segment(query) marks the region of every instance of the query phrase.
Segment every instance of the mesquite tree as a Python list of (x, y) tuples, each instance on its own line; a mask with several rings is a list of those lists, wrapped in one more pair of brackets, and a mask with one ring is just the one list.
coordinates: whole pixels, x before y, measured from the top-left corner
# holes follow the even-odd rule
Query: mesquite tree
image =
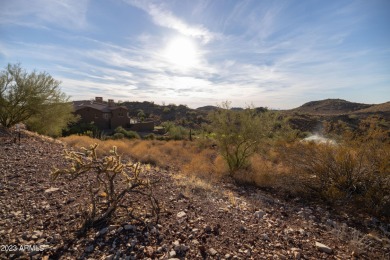
[(30, 129), (42, 134), (57, 136), (61, 134), (61, 130), (66, 127), (68, 123), (76, 120), (72, 113), (73, 109), (72, 104), (68, 102), (68, 97), (60, 89), (60, 81), (56, 80), (46, 72), (39, 73), (35, 71), (28, 73), (18, 64), (13, 65), (9, 64), (4, 70), (0, 72), (0, 124), (5, 127), (8, 128), (21, 122), (25, 123)]

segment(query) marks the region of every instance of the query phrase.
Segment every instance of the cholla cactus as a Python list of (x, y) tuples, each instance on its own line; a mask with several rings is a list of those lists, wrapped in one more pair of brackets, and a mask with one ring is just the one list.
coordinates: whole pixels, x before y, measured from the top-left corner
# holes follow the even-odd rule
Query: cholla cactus
[[(74, 180), (83, 175), (87, 174), (91, 175), (90, 181), (87, 187), (90, 195), (90, 206), (84, 213), (85, 221), (82, 228), (83, 231), (101, 222), (109, 219), (128, 193), (135, 192), (149, 197), (154, 213), (158, 214), (158, 203), (152, 195), (152, 187), (149, 180), (140, 178), (141, 167), (139, 163), (134, 164), (130, 163), (122, 163), (122, 159), (115, 146), (110, 152), (110, 155), (99, 158), (97, 154), (97, 149), (98, 145), (94, 144), (87, 148), (82, 148), (83, 152), (78, 152), (65, 150), (65, 158), (72, 163), (68, 168), (60, 169), (54, 169), (51, 176), (55, 179), (62, 176), (70, 180)], [(105, 197), (105, 207), (98, 207), (97, 204), (99, 197)]]

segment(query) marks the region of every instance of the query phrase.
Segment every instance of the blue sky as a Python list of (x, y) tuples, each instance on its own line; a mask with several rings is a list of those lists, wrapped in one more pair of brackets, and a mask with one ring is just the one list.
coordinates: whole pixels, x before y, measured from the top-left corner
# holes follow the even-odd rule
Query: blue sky
[(153, 101), (158, 104), (185, 104), (193, 108), (205, 105), (215, 105), (227, 100), (232, 101), (233, 106), (253, 105), (284, 109), (297, 107), (306, 102), (328, 98), (340, 98), (361, 103), (381, 103), (390, 101), (390, 1), (386, 0), (288, 0), (273, 1), (267, 0), (177, 0), (167, 1), (121, 0), (0, 0), (0, 64), (3, 69), (8, 63), (19, 63), (28, 70), (46, 71), (61, 82), (62, 90), (74, 100), (89, 99), (98, 96), (125, 101)]

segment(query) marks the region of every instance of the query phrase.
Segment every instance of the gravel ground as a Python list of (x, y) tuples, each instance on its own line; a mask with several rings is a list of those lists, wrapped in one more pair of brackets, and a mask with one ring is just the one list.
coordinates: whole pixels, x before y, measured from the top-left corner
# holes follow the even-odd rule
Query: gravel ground
[[(160, 206), (159, 222), (155, 223), (147, 202), (143, 196), (135, 194), (128, 198), (110, 222), (89, 230), (84, 236), (78, 237), (76, 233), (80, 225), (80, 207), (84, 206), (88, 194), (85, 188), (89, 180), (86, 176), (72, 183), (61, 179), (54, 181), (50, 180), (50, 171), (55, 166), (60, 167), (66, 165), (62, 155), (65, 144), (24, 132), (20, 144), (15, 144), (10, 137), (0, 135), (0, 259), (355, 259), (390, 259), (389, 226), (373, 218), (336, 214), (329, 208), (305, 204), (298, 200), (286, 201), (270, 193), (255, 188), (239, 186), (228, 180), (213, 185), (212, 189), (198, 188), (188, 188), (185, 179), (176, 178), (179, 173), (145, 166), (144, 175), (152, 180), (161, 179), (154, 187), (154, 195)], [(140, 219), (136, 220), (129, 215), (130, 207)]]

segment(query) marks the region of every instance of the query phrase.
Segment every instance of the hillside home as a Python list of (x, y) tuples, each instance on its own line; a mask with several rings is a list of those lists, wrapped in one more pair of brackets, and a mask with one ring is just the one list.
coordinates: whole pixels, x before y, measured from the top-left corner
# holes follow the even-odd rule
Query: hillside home
[(130, 118), (128, 114), (128, 109), (124, 106), (120, 106), (116, 105), (112, 99), (108, 99), (108, 102), (104, 102), (102, 97), (97, 97), (92, 101), (73, 101), (75, 113), (81, 116), (81, 122), (89, 123), (93, 122), (96, 126), (102, 130), (113, 130), (118, 127), (121, 126), (125, 128), (130, 128)]

